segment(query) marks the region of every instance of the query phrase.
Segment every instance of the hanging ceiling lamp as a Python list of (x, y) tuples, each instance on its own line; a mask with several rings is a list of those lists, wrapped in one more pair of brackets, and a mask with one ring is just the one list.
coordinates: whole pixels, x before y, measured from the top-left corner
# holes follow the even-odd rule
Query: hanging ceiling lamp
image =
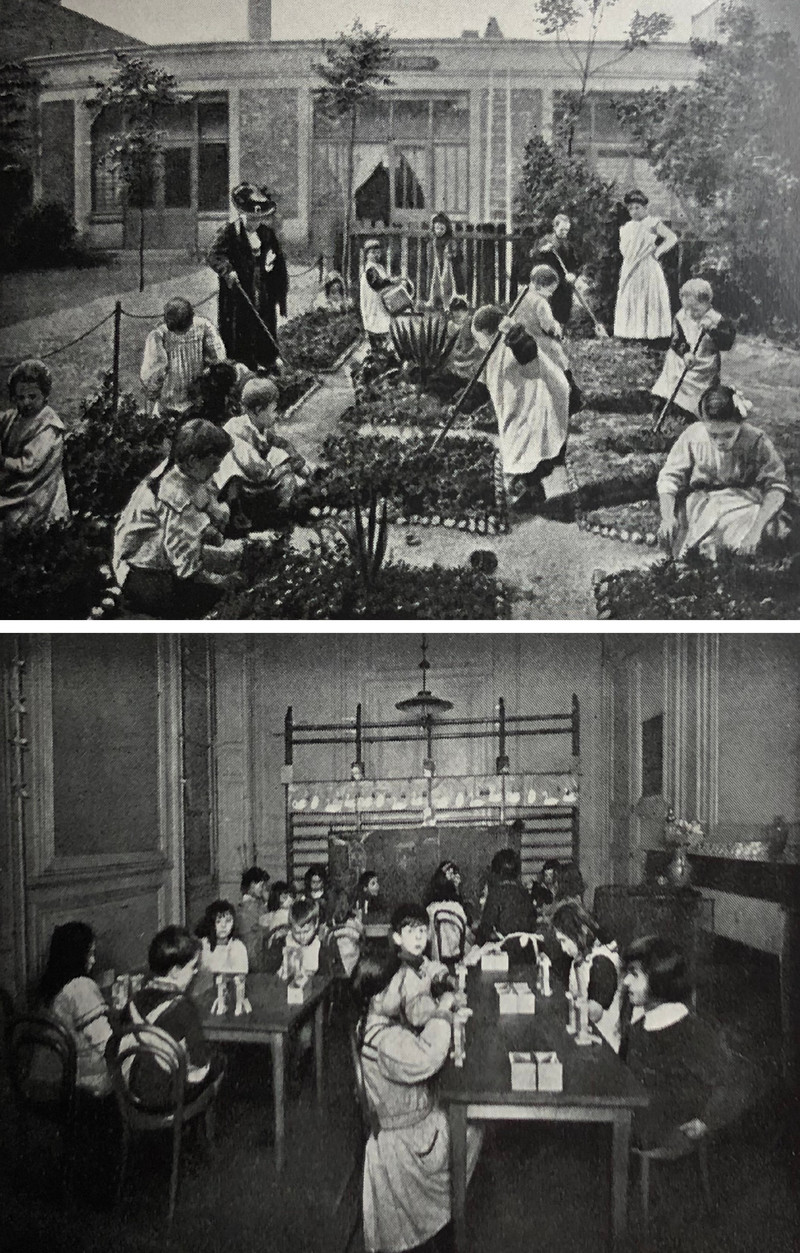
[(430, 668), (430, 664), (427, 658), (427, 639), (423, 636), (421, 645), (422, 659), (419, 665), (423, 675), (422, 686), (416, 695), (397, 702), (395, 708), (400, 711), (417, 714), (423, 721), (437, 713), (444, 713), (452, 708), (452, 703), (442, 698), (438, 697), (427, 689), (427, 672)]

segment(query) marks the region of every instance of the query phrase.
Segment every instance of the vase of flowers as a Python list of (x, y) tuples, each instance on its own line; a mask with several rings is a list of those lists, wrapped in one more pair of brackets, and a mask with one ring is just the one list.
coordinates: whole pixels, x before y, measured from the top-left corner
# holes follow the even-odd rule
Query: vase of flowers
[(664, 842), (667, 847), (673, 849), (673, 854), (666, 868), (666, 875), (669, 882), (674, 888), (685, 888), (691, 885), (692, 869), (688, 854), (689, 849), (700, 847), (704, 837), (704, 831), (698, 819), (690, 820), (677, 818), (671, 808), (665, 817)]

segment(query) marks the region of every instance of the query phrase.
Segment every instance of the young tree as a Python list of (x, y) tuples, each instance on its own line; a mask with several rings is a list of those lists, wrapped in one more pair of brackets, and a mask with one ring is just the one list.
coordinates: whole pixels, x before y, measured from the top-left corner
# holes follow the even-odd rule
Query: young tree
[(2, 206), (2, 220), (0, 226), (4, 235), (10, 229), (17, 214), (30, 204), (37, 144), (36, 106), (42, 83), (40, 77), (25, 64), (5, 63), (0, 66), (0, 187)]
[(543, 34), (554, 36), (562, 57), (576, 74), (577, 88), (566, 100), (562, 118), (563, 138), (568, 155), (572, 155), (576, 125), (582, 113), (593, 78), (631, 53), (663, 38), (674, 27), (673, 19), (661, 12), (644, 15), (637, 9), (630, 23), (620, 48), (604, 58), (597, 48), (605, 18), (619, 0), (536, 0), (537, 22)]
[(752, 11), (731, 8), (725, 20), (726, 42), (696, 43), (692, 46), (702, 65), (693, 86), (665, 91), (650, 90), (616, 106), (620, 115), (642, 147), (658, 178), (682, 198), (698, 235), (707, 241), (702, 263), (719, 287), (735, 285), (728, 297), (745, 301), (745, 308), (761, 326), (775, 316), (800, 326), (800, 127), (800, 84), (797, 73), (797, 48), (785, 33), (765, 33)]
[(375, 97), (378, 86), (392, 85), (387, 72), (393, 57), (388, 30), (380, 25), (367, 31), (357, 19), (348, 31), (341, 33), (335, 43), (325, 49), (326, 61), (314, 64), (313, 68), (325, 85), (314, 90), (314, 95), (322, 110), (331, 120), (348, 123), (347, 169), (344, 210), (344, 234), (343, 273), (347, 282), (349, 277), (355, 141), (360, 106)]
[(107, 82), (92, 80), (95, 95), (86, 103), (99, 117), (106, 109), (112, 113), (114, 128), (101, 159), (113, 168), (118, 170), (125, 188), (128, 205), (139, 211), (139, 290), (144, 290), (145, 209), (151, 200), (157, 158), (163, 147), (163, 133), (160, 127), (165, 111), (181, 101), (175, 77), (145, 60), (114, 52), (119, 69)]

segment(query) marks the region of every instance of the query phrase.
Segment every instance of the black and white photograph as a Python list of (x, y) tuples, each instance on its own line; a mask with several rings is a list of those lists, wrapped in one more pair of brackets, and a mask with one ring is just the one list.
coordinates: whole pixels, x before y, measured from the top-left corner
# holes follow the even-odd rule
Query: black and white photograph
[(274, 1250), (278, 1253), (476, 1253), (796, 1250), (796, 1158), (799, 1026), (800, 642), (791, 634), (352, 633), (2, 634), (0, 644), (5, 703), (0, 822), (0, 983), (2, 987), (4, 1250)]
[(796, 620), (800, 606), (800, 510), (797, 503), (800, 366), (800, 96), (797, 0), (544, 0), (495, 0), (486, 10), (455, 0), (438, 8), (397, 0), (328, 0), (299, 8), (279, 0), (0, 0), (3, 27), (0, 246), (0, 364), (9, 393), (0, 417), (0, 577), (4, 620), (95, 622), (217, 620)]

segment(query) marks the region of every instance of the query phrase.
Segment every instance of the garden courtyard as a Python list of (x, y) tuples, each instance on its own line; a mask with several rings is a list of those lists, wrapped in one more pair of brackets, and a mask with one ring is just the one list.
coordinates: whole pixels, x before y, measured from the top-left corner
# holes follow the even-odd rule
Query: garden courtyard
[[(216, 613), (222, 619), (323, 618), (591, 619), (601, 617), (796, 617), (800, 607), (796, 569), (751, 561), (723, 571), (666, 564), (657, 544), (656, 475), (680, 427), (669, 421), (659, 437), (651, 432), (649, 389), (660, 367), (660, 358), (637, 345), (575, 336), (566, 344), (586, 405), (573, 419), (567, 460), (574, 507), (545, 506), (539, 515), (509, 518), (494, 485), (495, 424), (490, 404), (460, 418), (435, 452), (430, 450), (449, 403), (433, 370), (420, 372), (413, 360), (377, 379), (362, 364), (366, 353), (357, 316), (309, 313), (319, 278), (312, 264), (291, 264), (290, 320), (280, 330), (286, 366), (281, 383), (282, 432), (296, 444), (313, 469), (309, 490), (275, 546), (249, 545), (242, 587), (225, 597)], [(52, 354), (53, 404), (68, 425), (67, 478), (75, 518), (68, 536), (51, 537), (45, 547), (8, 544), (0, 556), (8, 617), (77, 618), (119, 615), (107, 570), (113, 522), (133, 487), (158, 459), (163, 432), (149, 428), (138, 379), (143, 343), (168, 295), (186, 295), (201, 314), (216, 319), (216, 279), (209, 269), (182, 257), (149, 255), (147, 288), (140, 294), (127, 258), (103, 268), (5, 276), (0, 301), (0, 357), (6, 368), (23, 357)], [(770, 433), (786, 463), (796, 494), (800, 473), (800, 351), (743, 334), (723, 361), (723, 377), (754, 403), (750, 419)], [(122, 303), (118, 413), (97, 380), (112, 366), (114, 301)]]

